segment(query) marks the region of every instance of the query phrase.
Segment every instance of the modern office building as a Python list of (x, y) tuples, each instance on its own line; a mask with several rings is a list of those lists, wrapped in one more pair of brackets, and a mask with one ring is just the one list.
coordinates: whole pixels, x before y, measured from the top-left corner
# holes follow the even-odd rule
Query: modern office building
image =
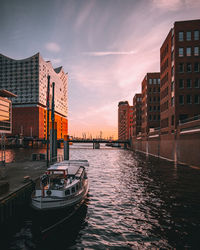
[(68, 108), (67, 103), (67, 86), (68, 76), (64, 71), (62, 67), (59, 67), (54, 69), (50, 61), (45, 61), (39, 53), (38, 53), (28, 58), (20, 60), (13, 59), (0, 54), (0, 88), (6, 89), (11, 92), (17, 95), (17, 97), (13, 99), (13, 135), (20, 135), (41, 138), (46, 138), (47, 134), (46, 127), (47, 129), (47, 110), (46, 106), (47, 96), (47, 76), (50, 75), (50, 101), (52, 96), (52, 82), (55, 82), (55, 122), (57, 126), (57, 138), (63, 138), (68, 132), (68, 127), (67, 112)]
[(135, 94), (134, 98), (133, 99), (133, 133), (133, 137), (136, 137), (141, 131), (142, 112), (142, 94)]
[(156, 72), (152, 73), (147, 73), (142, 82), (142, 127), (141, 132), (142, 130), (142, 135), (145, 136), (152, 130), (160, 127), (160, 74), (159, 72)]
[(200, 115), (200, 20), (193, 20), (191, 21), (183, 21), (175, 22), (173, 27), (169, 32), (161, 47), (160, 52), (161, 89), (161, 95), (160, 93), (161, 101), (161, 134), (173, 134), (179, 122), (184, 122)]
[(7, 134), (11, 134), (12, 132), (12, 102), (8, 98), (12, 97), (16, 97), (17, 96), (7, 90), (1, 89), (0, 90), (0, 133)]
[(118, 139), (121, 140), (125, 140), (130, 139), (130, 133), (131, 129), (130, 122), (130, 113), (132, 113), (132, 109), (129, 104), (128, 101), (120, 101), (118, 105)]

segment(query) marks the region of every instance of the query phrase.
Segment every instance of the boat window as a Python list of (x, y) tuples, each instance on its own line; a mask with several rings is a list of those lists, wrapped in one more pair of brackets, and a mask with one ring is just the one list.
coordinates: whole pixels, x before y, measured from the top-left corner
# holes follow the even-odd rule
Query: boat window
[(72, 193), (76, 192), (75, 191), (75, 187), (72, 187)]
[(70, 195), (70, 190), (68, 188), (65, 192), (65, 195)]

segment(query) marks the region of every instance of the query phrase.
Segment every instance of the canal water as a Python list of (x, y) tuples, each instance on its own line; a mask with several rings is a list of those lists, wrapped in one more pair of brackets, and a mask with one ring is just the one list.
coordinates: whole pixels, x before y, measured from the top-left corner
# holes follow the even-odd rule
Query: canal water
[[(103, 146), (99, 149), (92, 149), (92, 145), (87, 144), (80, 145), (76, 144), (70, 147), (70, 159), (87, 159), (90, 164), (88, 171), (90, 186), (88, 199), (75, 216), (69, 221), (60, 226), (49, 235), (44, 235), (41, 237), (36, 237), (33, 232), (33, 227), (34, 223), (30, 209), (26, 208), (23, 212), (23, 216), (18, 221), (6, 236), (1, 237), (2, 250), (7, 249), (19, 250), (20, 249), (62, 250), (71, 249), (170, 249), (174, 248), (179, 249), (200, 249), (200, 170), (184, 166), (177, 166), (171, 163), (138, 155), (131, 151), (117, 148), (110, 148)], [(10, 150), (7, 151), (10, 161), (15, 160), (19, 161), (31, 157), (32, 150), (18, 149), (14, 151)], [(61, 148), (58, 154), (62, 154)]]

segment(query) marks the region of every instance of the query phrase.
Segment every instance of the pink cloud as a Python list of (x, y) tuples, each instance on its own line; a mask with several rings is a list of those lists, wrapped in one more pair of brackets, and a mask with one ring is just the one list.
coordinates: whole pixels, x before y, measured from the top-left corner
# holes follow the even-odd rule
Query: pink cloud
[(46, 44), (45, 47), (48, 51), (55, 52), (59, 52), (60, 51), (60, 47), (57, 43), (53, 42), (50, 42)]
[(136, 53), (135, 51), (101, 51), (99, 52), (83, 52), (84, 55), (95, 56), (102, 56), (117, 55), (132, 55)]

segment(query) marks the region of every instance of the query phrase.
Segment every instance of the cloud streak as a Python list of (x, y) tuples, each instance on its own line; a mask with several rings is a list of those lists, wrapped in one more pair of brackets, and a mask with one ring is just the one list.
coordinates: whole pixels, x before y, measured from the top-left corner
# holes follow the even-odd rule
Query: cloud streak
[(118, 55), (132, 55), (136, 54), (136, 51), (101, 51), (97, 52), (93, 51), (95, 52), (83, 52), (84, 55), (93, 56), (103, 56)]
[(170, 11), (175, 11), (179, 10), (184, 7), (198, 7), (200, 6), (200, 2), (197, 0), (167, 0), (169, 1), (163, 0), (152, 0), (153, 4), (154, 5), (159, 8), (167, 11), (169, 10)]

